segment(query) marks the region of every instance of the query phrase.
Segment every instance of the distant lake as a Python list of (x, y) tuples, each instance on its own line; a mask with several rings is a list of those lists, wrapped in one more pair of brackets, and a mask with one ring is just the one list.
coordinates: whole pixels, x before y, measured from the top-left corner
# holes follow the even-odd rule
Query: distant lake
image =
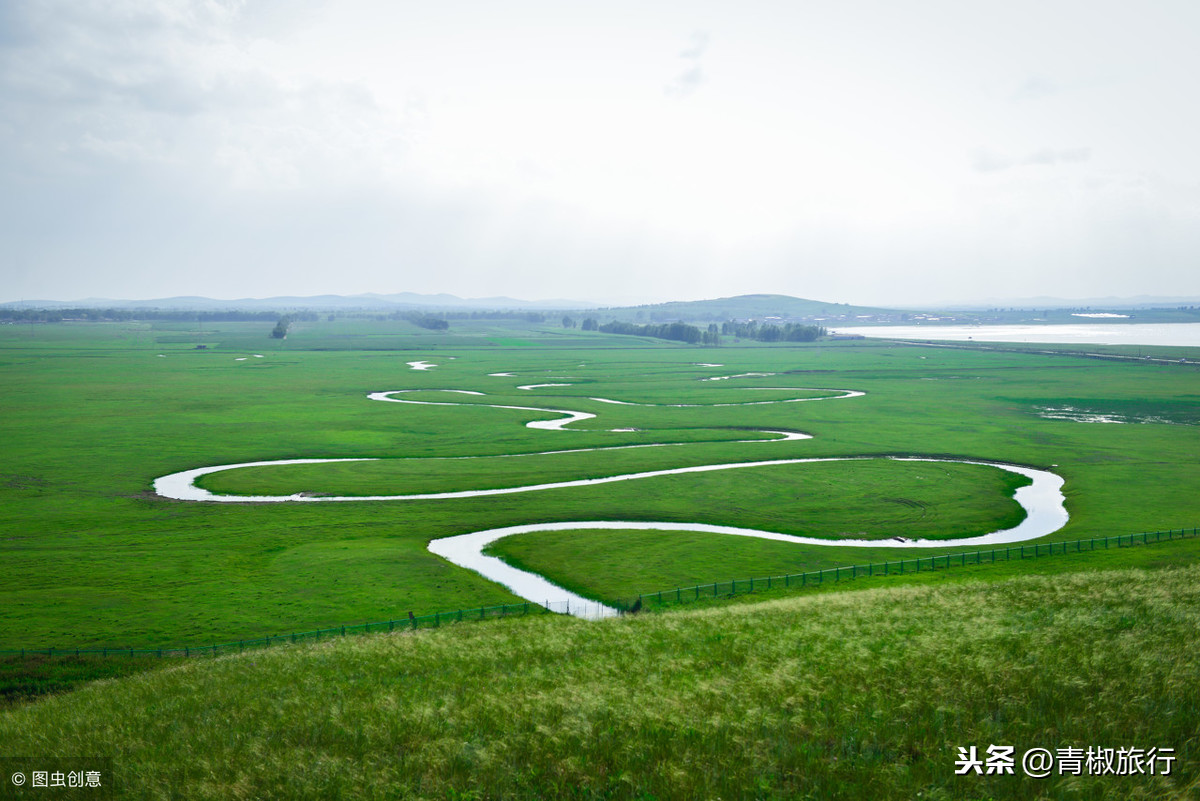
[(841, 326), (831, 329), (831, 333), (858, 334), (868, 337), (933, 340), (1073, 344), (1118, 345), (1200, 346), (1200, 323), (1134, 324), (1108, 324), (956, 326), (923, 325), (919, 326)]

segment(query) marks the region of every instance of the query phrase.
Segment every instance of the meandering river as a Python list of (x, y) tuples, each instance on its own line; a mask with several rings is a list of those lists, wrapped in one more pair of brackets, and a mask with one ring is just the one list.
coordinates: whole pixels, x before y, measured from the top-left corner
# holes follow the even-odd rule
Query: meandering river
[[(201, 476), (242, 468), (378, 460), (373, 458), (295, 459), (259, 461), (203, 467), (170, 474), (154, 480), (154, 491), (161, 496), (182, 501), (228, 503), (334, 503), (376, 501), (430, 501), (492, 496), (650, 479), (655, 477), (820, 462), (855, 461), (884, 458), (902, 461), (946, 462), (985, 465), (1027, 476), (1033, 483), (1018, 489), (1013, 497), (1027, 513), (1025, 519), (1016, 527), (969, 538), (938, 540), (909, 540), (900, 538), (879, 540), (830, 540), (761, 530), (674, 521), (575, 521), (519, 525), (483, 530), (434, 540), (428, 545), (430, 552), (506, 586), (515, 594), (530, 601), (563, 607), (580, 616), (595, 617), (615, 614), (615, 610), (564, 590), (541, 576), (520, 570), (482, 551), (496, 540), (515, 534), (551, 530), (634, 529), (666, 531), (700, 531), (805, 544), (844, 547), (901, 548), (959, 547), (1020, 542), (1048, 535), (1064, 526), (1068, 518), (1061, 489), (1064, 479), (1051, 472), (1013, 464), (950, 458), (842, 456), (832, 457), (772, 459), (660, 469), (594, 478), (539, 483), (512, 487), (423, 493), (353, 496), (299, 494), (262, 496), (220, 495), (194, 485)], [(416, 405), (461, 406), (466, 405), (537, 412), (555, 417), (530, 421), (527, 428), (569, 433), (565, 426), (597, 418), (593, 413), (554, 408), (425, 400), (407, 397), (418, 390), (396, 390), (370, 393), (369, 400)], [(862, 391), (748, 387), (744, 390), (823, 392), (821, 396), (711, 404), (719, 406), (780, 404), (836, 400), (863, 397)], [(686, 447), (688, 443), (650, 443), (632, 445), (547, 451), (529, 456), (653, 447)], [(756, 433), (775, 435), (771, 438), (741, 441), (757, 445), (811, 438), (804, 433), (763, 429)], [(656, 406), (603, 398), (589, 398), (604, 403), (639, 406)], [(470, 390), (419, 390), (477, 396), (486, 394)], [(524, 391), (561, 384), (520, 386)], [(672, 407), (687, 407), (695, 404), (663, 404)]]

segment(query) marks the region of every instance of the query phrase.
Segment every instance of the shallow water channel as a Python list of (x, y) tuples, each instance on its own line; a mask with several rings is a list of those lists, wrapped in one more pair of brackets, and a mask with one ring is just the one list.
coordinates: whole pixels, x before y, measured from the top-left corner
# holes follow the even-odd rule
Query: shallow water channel
[[(883, 548), (933, 548), (978, 546), (1021, 542), (1048, 535), (1064, 526), (1068, 518), (1062, 492), (1063, 478), (1051, 472), (1018, 465), (975, 460), (915, 457), (863, 457), (847, 456), (761, 460), (660, 469), (598, 478), (569, 480), (493, 489), (368, 496), (345, 496), (300, 494), (264, 496), (219, 495), (194, 485), (195, 480), (204, 475), (247, 467), (377, 460), (372, 458), (270, 460), (196, 468), (161, 477), (154, 482), (154, 490), (159, 496), (183, 501), (237, 503), (314, 503), (467, 498), (530, 492), (569, 487), (580, 487), (664, 476), (816, 462), (857, 461), (884, 458), (899, 461), (945, 462), (984, 465), (1027, 476), (1033, 483), (1015, 490), (1014, 498), (1026, 512), (1026, 518), (1015, 527), (971, 538), (935, 540), (909, 540), (901, 538), (874, 540), (845, 539), (833, 540), (728, 526), (680, 522), (608, 521), (573, 521), (501, 527), (432, 540), (428, 547), (432, 553), (503, 585), (521, 598), (581, 617), (594, 618), (616, 614), (616, 610), (567, 591), (539, 575), (517, 569), (498, 558), (483, 554), (485, 547), (506, 536), (539, 531), (606, 529), (709, 532), (813, 545)], [(537, 407), (483, 404), (495, 408), (514, 409), (560, 415), (560, 419), (530, 421), (526, 427), (563, 432), (563, 426), (596, 417), (592, 413)], [(370, 393), (371, 400), (422, 405), (465, 405), (460, 403), (394, 397), (408, 390)], [(744, 405), (842, 399), (863, 396), (861, 392), (849, 390), (827, 390), (836, 394), (820, 398), (807, 397), (774, 401), (748, 401)], [(747, 445), (810, 438), (797, 432), (763, 431), (779, 435), (774, 440), (748, 440)], [(669, 442), (574, 450), (595, 451), (677, 445)], [(479, 396), (485, 393), (463, 390), (439, 391)], [(646, 405), (596, 398), (592, 400), (631, 405)]]

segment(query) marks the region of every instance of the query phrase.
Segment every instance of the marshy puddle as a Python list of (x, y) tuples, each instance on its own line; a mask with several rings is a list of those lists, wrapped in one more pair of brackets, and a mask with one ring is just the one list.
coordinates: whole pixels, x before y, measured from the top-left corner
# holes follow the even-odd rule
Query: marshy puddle
[(719, 381), (745, 377), (764, 377), (776, 375), (776, 373), (768, 372), (748, 372), (734, 375), (720, 376), (712, 377), (701, 379), (703, 381)]
[(1087, 423), (1124, 424), (1182, 424), (1176, 421), (1154, 416), (1142, 416), (1107, 413), (1067, 406), (1062, 407), (1038, 407), (1037, 415), (1045, 419), (1064, 420)]

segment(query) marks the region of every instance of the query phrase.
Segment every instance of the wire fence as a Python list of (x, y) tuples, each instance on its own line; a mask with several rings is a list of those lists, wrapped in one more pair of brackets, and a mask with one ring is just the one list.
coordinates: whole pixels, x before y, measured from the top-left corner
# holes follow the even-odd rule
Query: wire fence
[[(1198, 529), (1194, 528), (1045, 543), (1019, 544), (995, 548), (827, 568), (808, 572), (724, 581), (649, 592), (613, 605), (619, 614), (628, 614), (703, 600), (768, 590), (813, 587), (861, 578), (900, 575), (1042, 557), (1087, 552), (1196, 537)], [(611, 608), (598, 603), (585, 605), (564, 601), (540, 603), (526, 602), (416, 615), (410, 612), (407, 617), (240, 640), (195, 647), (135, 648), (108, 647), (0, 649), (0, 655), (27, 657), (36, 656), (81, 656), (162, 658), (216, 656), (287, 643), (294, 643), (363, 634), (419, 630), (468, 622), (553, 613), (589, 618), (606, 617)]]
[(858, 565), (839, 566), (801, 573), (732, 580), (644, 593), (629, 601), (616, 604), (619, 611), (626, 613), (701, 600), (782, 588), (820, 587), (826, 584), (865, 578), (928, 572), (958, 567), (1002, 563), (1008, 561), (1087, 552), (1196, 537), (1198, 528), (1182, 529), (1044, 543), (1018, 544), (988, 549), (875, 562)]
[(522, 603), (472, 608), (417, 616), (410, 612), (407, 617), (378, 622), (367, 622), (301, 632), (239, 640), (197, 647), (135, 648), (104, 647), (98, 648), (40, 648), (0, 649), (1, 655), (48, 656), (152, 657), (157, 658), (207, 656), (215, 656), (286, 643), (293, 643), (353, 635), (434, 628), (455, 623), (550, 613), (569, 614), (578, 607), (567, 602), (531, 603)]

